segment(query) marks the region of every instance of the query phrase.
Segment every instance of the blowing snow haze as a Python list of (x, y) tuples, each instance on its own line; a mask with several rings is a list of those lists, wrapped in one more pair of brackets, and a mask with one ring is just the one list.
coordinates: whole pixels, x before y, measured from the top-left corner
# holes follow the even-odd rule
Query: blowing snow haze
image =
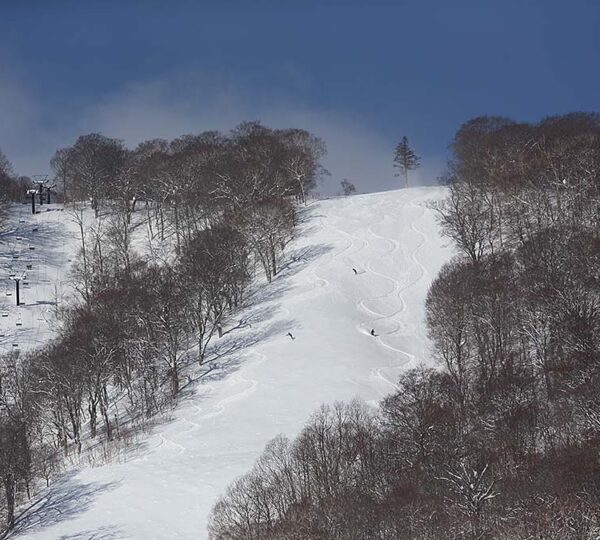
[(341, 179), (349, 178), (361, 192), (370, 192), (398, 187), (392, 168), (392, 149), (405, 134), (423, 160), (417, 182), (433, 184), (445, 165), (448, 145), (457, 126), (469, 118), (486, 114), (536, 120), (552, 113), (598, 109), (598, 33), (600, 10), (596, 3), (547, 1), (488, 3), (466, 1), (450, 2), (324, 2), (280, 3), (271, 1), (245, 2), (72, 2), (4, 4), (0, 18), (0, 146), (22, 176), (49, 172), (48, 163), (56, 148), (71, 145), (79, 134), (94, 132), (125, 140), (130, 147), (149, 138), (166, 138), (213, 129), (228, 130), (245, 120), (259, 120), (274, 127), (302, 127), (325, 139), (330, 153), (324, 163), (331, 175), (320, 189), (324, 193), (337, 192)]

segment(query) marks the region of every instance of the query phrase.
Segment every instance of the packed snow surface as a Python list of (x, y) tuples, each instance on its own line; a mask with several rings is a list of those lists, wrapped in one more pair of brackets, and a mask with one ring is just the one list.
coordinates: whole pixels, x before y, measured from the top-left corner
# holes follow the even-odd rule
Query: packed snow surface
[(326, 200), (310, 204), (303, 212), (297, 239), (288, 247), (286, 264), (272, 284), (258, 287), (253, 305), (234, 316), (225, 336), (215, 341), (214, 354), (219, 367), (198, 382), (189, 384), (171, 420), (155, 427), (143, 444), (116, 463), (74, 471), (54, 483), (19, 520), (16, 537), (35, 540), (78, 539), (201, 539), (207, 537), (207, 520), (211, 507), (233, 479), (248, 471), (269, 440), (280, 433), (294, 437), (312, 412), (322, 404), (359, 397), (374, 404), (394, 389), (399, 373), (422, 362), (431, 363), (424, 319), (424, 302), (429, 285), (441, 267), (453, 254), (447, 240), (440, 237), (431, 203), (444, 198), (445, 188), (428, 187)]
[[(55, 330), (56, 310), (72, 292), (71, 282), (68, 270), (78, 249), (78, 238), (77, 227), (68, 212), (64, 211), (62, 205), (55, 204), (38, 206), (36, 215), (32, 213), (30, 204), (12, 206), (7, 213), (5, 230), (0, 236), (0, 353), (22, 353), (41, 346), (51, 338)], [(16, 287), (15, 280), (19, 280), (20, 306), (16, 305)]]

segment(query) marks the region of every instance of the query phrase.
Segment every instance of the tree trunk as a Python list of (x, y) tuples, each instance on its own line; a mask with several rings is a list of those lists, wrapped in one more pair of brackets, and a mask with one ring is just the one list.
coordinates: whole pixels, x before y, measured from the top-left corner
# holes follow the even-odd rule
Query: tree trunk
[(15, 524), (15, 517), (14, 513), (15, 507), (15, 491), (16, 485), (15, 481), (14, 476), (11, 472), (5, 474), (4, 479), (4, 484), (6, 504), (6, 526), (8, 530), (13, 529)]
[(176, 247), (177, 253), (180, 253), (181, 240), (180, 237), (179, 215), (179, 212), (177, 204), (175, 204), (174, 209), (175, 232), (176, 234)]
[(176, 397), (179, 391), (179, 374), (178, 367), (176, 359), (172, 361), (171, 373), (172, 395), (174, 397)]
[(78, 454), (81, 454), (81, 447), (80, 428), (78, 415), (76, 411), (74, 411), (69, 405), (68, 409), (69, 415), (71, 422), (73, 433), (73, 439), (77, 447)]
[(111, 441), (113, 437), (112, 434), (112, 426), (108, 414), (108, 396), (106, 386), (104, 386), (101, 392), (100, 407), (104, 422), (106, 433), (107, 440)]
[(272, 246), (270, 250), (271, 262), (272, 270), (272, 274), (274, 277), (277, 273), (276, 252), (276, 248)]
[(97, 433), (97, 404), (95, 400), (91, 398), (88, 405), (88, 409), (90, 417), (90, 434), (91, 438), (95, 438)]

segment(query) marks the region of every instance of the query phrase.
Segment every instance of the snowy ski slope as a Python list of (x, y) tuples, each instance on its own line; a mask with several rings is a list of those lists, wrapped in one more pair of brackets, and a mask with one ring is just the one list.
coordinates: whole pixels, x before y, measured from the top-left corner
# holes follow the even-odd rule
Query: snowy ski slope
[(289, 249), (289, 263), (274, 282), (257, 290), (254, 306), (237, 315), (226, 335), (215, 343), (213, 354), (219, 355), (219, 367), (200, 383), (188, 385), (189, 391), (174, 412), (172, 421), (156, 427), (145, 443), (120, 463), (73, 472), (54, 484), (19, 520), (15, 537), (35, 540), (78, 539), (205, 539), (207, 518), (213, 504), (231, 481), (248, 470), (269, 439), (282, 432), (292, 438), (319, 404), (358, 397), (374, 403), (392, 390), (400, 372), (430, 358), (424, 323), (424, 302), (428, 286), (443, 263), (451, 257), (453, 251), (439, 235), (434, 212), (425, 205), (446, 195), (443, 187), (428, 187), (334, 199), (311, 204), (304, 213), (301, 233)]
[[(12, 206), (8, 211), (6, 232), (0, 235), (0, 353), (17, 352), (22, 353), (44, 344), (53, 334), (55, 307), (63, 301), (70, 290), (68, 270), (78, 247), (77, 228), (60, 205), (47, 205), (37, 206), (37, 213), (32, 215), (30, 204)], [(16, 295), (14, 278), (20, 278), (20, 305), (16, 306)]]

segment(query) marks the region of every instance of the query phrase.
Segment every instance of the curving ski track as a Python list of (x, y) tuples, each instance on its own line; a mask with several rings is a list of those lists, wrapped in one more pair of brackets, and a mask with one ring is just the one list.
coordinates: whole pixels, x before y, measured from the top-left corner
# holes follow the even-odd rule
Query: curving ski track
[[(293, 271), (276, 277), (273, 287), (280, 293), (268, 296), (259, 307), (267, 316), (223, 337), (223, 349), (228, 349), (227, 341), (242, 344), (230, 357), (219, 359), (224, 366), (195, 387), (195, 395), (187, 395), (173, 412), (173, 420), (156, 427), (146, 444), (125, 463), (83, 470), (66, 481), (74, 485), (115, 485), (111, 490), (94, 493), (93, 503), (60, 521), (29, 527), (26, 538), (33, 540), (88, 537), (110, 523), (122, 539), (168, 539), (207, 538), (206, 523), (210, 509), (232, 480), (247, 471), (270, 439), (281, 432), (292, 438), (302, 427), (309, 415), (321, 404), (358, 396), (373, 404), (397, 388), (396, 381), (402, 370), (428, 359), (423, 304), (430, 281), (451, 254), (439, 236), (434, 214), (424, 203), (444, 196), (444, 188), (415, 188), (406, 190), (322, 201), (309, 208), (308, 234), (298, 236), (291, 248), (299, 252), (326, 247), (312, 262), (294, 264)], [(293, 340), (285, 335), (289, 330), (295, 335)], [(375, 327), (378, 337), (368, 334)]]

